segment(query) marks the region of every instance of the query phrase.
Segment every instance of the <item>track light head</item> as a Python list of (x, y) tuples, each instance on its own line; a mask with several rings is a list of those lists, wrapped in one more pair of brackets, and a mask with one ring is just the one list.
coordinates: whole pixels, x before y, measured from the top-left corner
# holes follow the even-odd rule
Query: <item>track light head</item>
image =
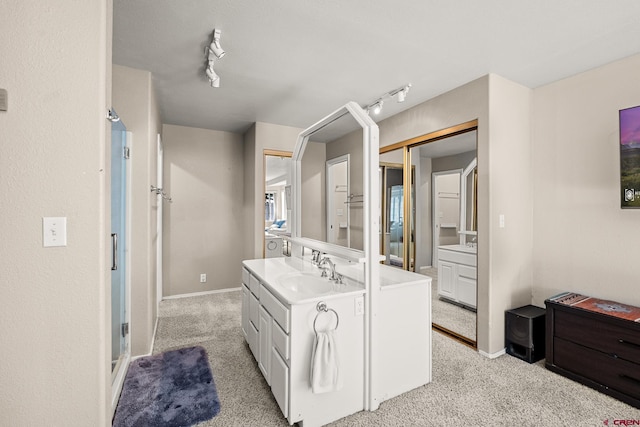
[(215, 58), (220, 60), (226, 53), (222, 48), (220, 44), (220, 39), (221, 31), (218, 29), (214, 29), (213, 38), (212, 42), (209, 46), (209, 52), (208, 59), (210, 60)]
[(373, 107), (373, 113), (377, 115), (380, 114), (381, 111), (383, 106), (383, 102), (384, 101), (380, 100), (374, 104)]

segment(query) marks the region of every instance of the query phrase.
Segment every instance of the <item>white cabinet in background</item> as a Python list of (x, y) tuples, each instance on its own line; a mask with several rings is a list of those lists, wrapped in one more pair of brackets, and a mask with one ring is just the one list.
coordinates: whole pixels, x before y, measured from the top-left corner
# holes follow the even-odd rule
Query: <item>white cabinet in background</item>
[(475, 309), (477, 305), (477, 282), (476, 253), (470, 252), (468, 248), (453, 245), (451, 246), (441, 246), (438, 250), (438, 296), (456, 303)]

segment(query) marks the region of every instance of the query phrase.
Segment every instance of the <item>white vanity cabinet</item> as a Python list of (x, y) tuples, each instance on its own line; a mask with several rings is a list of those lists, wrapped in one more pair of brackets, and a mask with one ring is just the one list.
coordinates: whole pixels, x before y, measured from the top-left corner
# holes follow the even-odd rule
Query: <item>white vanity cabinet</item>
[(261, 284), (258, 278), (250, 273), (247, 269), (243, 267), (243, 286), (242, 325), (243, 333), (251, 351), (258, 364), (259, 368), (268, 384), (272, 387), (272, 391), (284, 415), (288, 416), (288, 389), (289, 381), (287, 359), (288, 361), (289, 341), (288, 331), (289, 325), (289, 309), (277, 300), (265, 286)]
[[(243, 262), (257, 269), (258, 273), (243, 267), (243, 286), (242, 329), (257, 364), (283, 414), (291, 425), (302, 422), (305, 427), (321, 426), (363, 409), (364, 393), (363, 338), (364, 316), (355, 312), (356, 298), (362, 298), (363, 291), (304, 299), (290, 303), (282, 297), (269, 285), (270, 275), (260, 269), (262, 260), (250, 260)], [(322, 327), (335, 325), (334, 313), (318, 312), (317, 305), (320, 300), (339, 315), (339, 327), (336, 331), (336, 343), (340, 357), (340, 369), (343, 385), (340, 390), (318, 394), (312, 392), (309, 376), (311, 364), (311, 354), (315, 339), (314, 322), (318, 315), (317, 326)], [(252, 291), (251, 282), (257, 283), (257, 294)]]
[(474, 309), (475, 309), (477, 304), (476, 300), (477, 292), (477, 272), (475, 248), (471, 248), (460, 245), (448, 245), (438, 247), (438, 296)]

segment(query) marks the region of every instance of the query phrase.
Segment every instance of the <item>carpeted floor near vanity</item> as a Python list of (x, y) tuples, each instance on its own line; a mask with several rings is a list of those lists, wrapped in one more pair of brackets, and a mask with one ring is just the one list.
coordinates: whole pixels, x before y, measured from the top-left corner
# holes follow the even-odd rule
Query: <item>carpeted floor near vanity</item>
[[(508, 355), (491, 360), (480, 355), (475, 351), (444, 336), (433, 332), (433, 382), (403, 395), (385, 402), (374, 412), (361, 412), (332, 423), (332, 427), (355, 426), (444, 426), (448, 425), (483, 426), (603, 426), (606, 420), (612, 426), (615, 419), (640, 420), (640, 410), (632, 407), (544, 369), (543, 361), (531, 365)], [(244, 341), (240, 325), (241, 315), (241, 291), (223, 293), (163, 301), (160, 306), (159, 321), (155, 344), (154, 353), (188, 346), (201, 345), (207, 350), (221, 405), (220, 413), (214, 418), (198, 426), (288, 426)]]

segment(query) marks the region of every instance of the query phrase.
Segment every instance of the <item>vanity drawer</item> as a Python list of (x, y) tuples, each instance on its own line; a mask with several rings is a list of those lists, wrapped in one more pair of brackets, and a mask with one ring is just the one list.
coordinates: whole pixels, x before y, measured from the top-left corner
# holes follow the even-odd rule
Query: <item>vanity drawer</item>
[(250, 273), (249, 278), (249, 288), (254, 295), (259, 296), (260, 287), (260, 283), (258, 279)]
[(470, 253), (461, 252), (449, 250), (438, 249), (438, 259), (440, 260), (453, 262), (458, 264), (462, 264), (476, 267), (476, 254)]
[(258, 300), (254, 294), (250, 294), (249, 299), (249, 315), (250, 323), (252, 323), (255, 328), (259, 328), (259, 320), (260, 304)]
[(274, 321), (272, 325), (272, 339), (273, 345), (284, 359), (288, 361), (290, 356), (289, 337), (275, 321)]
[(271, 315), (278, 324), (286, 333), (290, 333), (289, 318), (289, 310), (273, 296), (269, 290), (264, 285), (260, 285), (260, 302)]
[(477, 271), (476, 267), (473, 267), (465, 265), (458, 265), (458, 272), (459, 276), (460, 276), (475, 280), (477, 276)]
[(604, 352), (635, 363), (640, 364), (640, 325), (636, 328), (623, 327), (611, 322), (604, 321), (572, 312), (555, 310), (555, 328), (554, 333), (556, 337), (562, 338), (587, 347)]
[(249, 285), (250, 275), (249, 271), (245, 268), (242, 268), (242, 283), (246, 286), (248, 287)]

